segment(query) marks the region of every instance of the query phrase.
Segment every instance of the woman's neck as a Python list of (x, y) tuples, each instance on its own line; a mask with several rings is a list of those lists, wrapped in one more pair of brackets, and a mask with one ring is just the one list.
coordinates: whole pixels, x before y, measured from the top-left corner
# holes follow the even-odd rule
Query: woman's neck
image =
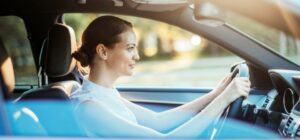
[(110, 71), (107, 69), (103, 67), (92, 67), (90, 70), (89, 76), (88, 79), (94, 83), (95, 83), (104, 87), (109, 88), (113, 88), (114, 83), (118, 77), (113, 74), (112, 71)]

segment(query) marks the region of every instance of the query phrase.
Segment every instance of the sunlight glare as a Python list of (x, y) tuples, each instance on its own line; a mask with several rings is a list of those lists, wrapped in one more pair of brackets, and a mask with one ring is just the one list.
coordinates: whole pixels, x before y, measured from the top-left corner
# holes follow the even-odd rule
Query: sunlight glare
[(194, 48), (192, 44), (191, 46), (191, 42), (189, 40), (185, 40), (184, 39), (180, 40), (177, 40), (175, 43), (175, 47), (174, 45), (175, 51), (180, 52), (186, 52), (190, 51)]
[(195, 46), (197, 46), (201, 44), (202, 40), (202, 38), (201, 37), (197, 35), (193, 35), (191, 38), (191, 43)]

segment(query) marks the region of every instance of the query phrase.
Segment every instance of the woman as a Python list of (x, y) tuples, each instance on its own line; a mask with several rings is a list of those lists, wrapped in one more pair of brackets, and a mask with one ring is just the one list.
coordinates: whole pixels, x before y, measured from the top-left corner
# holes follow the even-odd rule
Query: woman
[(84, 32), (82, 38), (82, 47), (72, 55), (80, 62), (82, 66), (90, 66), (90, 72), (88, 78), (83, 81), (82, 89), (71, 95), (71, 99), (77, 103), (76, 111), (80, 120), (86, 129), (91, 135), (105, 137), (191, 137), (198, 137), (209, 124), (233, 101), (241, 96), (247, 97), (250, 87), (250, 81), (246, 78), (237, 78), (231, 79), (231, 73), (220, 83), (218, 87), (208, 94), (201, 97), (193, 101), (173, 109), (159, 113), (157, 113), (137, 105), (121, 97), (118, 91), (114, 88), (113, 84), (120, 76), (131, 75), (137, 60), (139, 60), (139, 56), (137, 51), (136, 36), (132, 28), (132, 24), (119, 18), (111, 16), (102, 16), (93, 21)]

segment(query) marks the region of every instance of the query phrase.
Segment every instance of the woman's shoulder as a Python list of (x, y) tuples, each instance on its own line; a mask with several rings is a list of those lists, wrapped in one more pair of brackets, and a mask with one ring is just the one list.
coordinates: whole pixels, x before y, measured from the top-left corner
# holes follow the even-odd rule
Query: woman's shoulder
[(81, 87), (80, 89), (71, 94), (70, 99), (73, 103), (79, 104), (79, 103), (87, 101), (91, 101), (94, 100), (95, 97), (93, 95), (90, 91), (82, 89)]
[(83, 82), (82, 86), (74, 92), (72, 94), (71, 92), (70, 99), (72, 100), (78, 98), (90, 98), (94, 95), (92, 95), (93, 91), (93, 87), (92, 89), (89, 84), (88, 84), (86, 79), (84, 79)]
[(81, 89), (79, 90), (78, 90), (71, 94), (70, 99), (72, 100), (78, 98), (84, 98), (87, 97), (85, 98), (92, 97), (91, 93), (90, 93), (87, 91)]

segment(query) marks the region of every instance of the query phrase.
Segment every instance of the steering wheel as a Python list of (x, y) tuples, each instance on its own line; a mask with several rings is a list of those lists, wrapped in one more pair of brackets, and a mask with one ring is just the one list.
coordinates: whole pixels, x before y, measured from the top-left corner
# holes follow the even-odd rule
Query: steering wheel
[[(244, 97), (239, 97), (239, 98), (232, 102), (222, 114), (223, 115), (218, 117), (217, 120), (214, 124), (212, 131), (210, 134), (210, 139), (212, 139), (220, 134), (224, 125), (226, 122), (227, 118), (238, 119), (241, 117), (242, 110), (241, 110)], [(249, 77), (249, 72), (248, 67), (245, 63), (245, 61), (234, 66), (232, 71), (233, 73), (232, 77)]]
[[(240, 97), (234, 101), (230, 104), (228, 108), (229, 108), (229, 110), (227, 116), (227, 117), (237, 119), (240, 117), (241, 112), (240, 108), (241, 110), (242, 103), (244, 99), (244, 97)], [(241, 63), (237, 65), (236, 66), (233, 71), (238, 71), (237, 77), (249, 77), (249, 72), (248, 67), (245, 63)]]

